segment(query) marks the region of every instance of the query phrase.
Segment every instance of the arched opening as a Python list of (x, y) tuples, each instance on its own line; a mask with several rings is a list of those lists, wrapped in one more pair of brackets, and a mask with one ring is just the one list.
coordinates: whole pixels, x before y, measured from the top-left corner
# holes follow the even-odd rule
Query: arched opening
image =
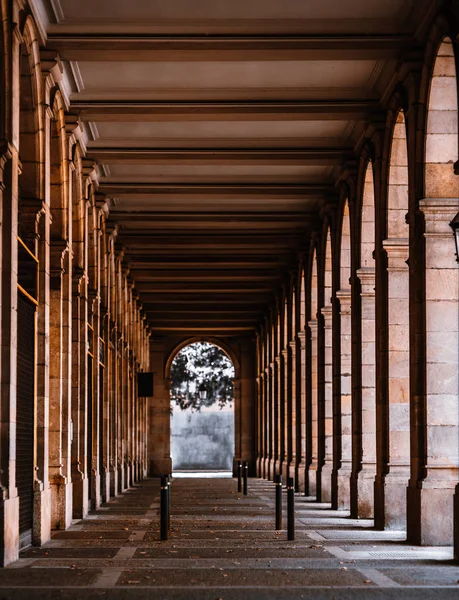
[(324, 342), (323, 405), (323, 465), (321, 471), (320, 501), (325, 502), (331, 502), (332, 498), (333, 441), (333, 336), (332, 331), (333, 323), (332, 300), (332, 258), (331, 235), (330, 227), (327, 226), (325, 239), (324, 284), (324, 304), (321, 309), (324, 331)]
[(352, 344), (351, 295), (350, 283), (351, 269), (351, 257), (350, 216), (348, 199), (345, 199), (342, 213), (339, 272), (340, 290), (336, 293), (339, 300), (340, 320), (339, 326), (340, 334), (339, 391), (339, 406), (337, 410), (339, 422), (340, 440), (340, 459), (337, 475), (337, 483), (336, 508), (343, 509), (348, 509), (350, 505), (350, 483), (352, 460), (352, 412), (351, 389), (351, 350)]
[(388, 465), (383, 487), (384, 527), (390, 529), (406, 529), (406, 488), (409, 477), (410, 453), (410, 397), (409, 314), (409, 268), (407, 264), (409, 252), (409, 229), (406, 219), (408, 208), (408, 154), (404, 111), (400, 110), (397, 114), (393, 130), (389, 168), (387, 208), (387, 239), (382, 243), (387, 256), (387, 312), (388, 376), (387, 399), (388, 408), (386, 429), (388, 441), (387, 454)]
[(234, 398), (233, 380), (235, 376), (235, 369), (231, 360), (225, 352), (215, 344), (204, 342), (195, 342), (184, 347), (175, 356), (172, 362), (170, 371), (171, 421), (171, 455), (174, 474), (199, 472), (226, 473), (231, 476), (235, 449)]
[(356, 500), (352, 510), (353, 514), (361, 518), (373, 518), (374, 510), (374, 484), (376, 473), (376, 402), (375, 398), (376, 376), (376, 347), (375, 340), (376, 336), (375, 317), (375, 261), (374, 257), (375, 245), (375, 199), (373, 165), (370, 160), (366, 165), (363, 184), (360, 221), (360, 267), (356, 273), (360, 281), (360, 342), (361, 384), (359, 393), (361, 410), (356, 416), (359, 421), (361, 456), (361, 460), (356, 466)]
[(308, 475), (306, 489), (307, 496), (316, 496), (317, 490), (318, 456), (318, 377), (318, 327), (317, 323), (318, 301), (318, 277), (317, 252), (315, 244), (312, 249), (312, 256), (310, 276), (310, 319), (308, 323), (310, 342), (310, 383), (308, 405), (310, 418), (308, 426), (310, 434)]

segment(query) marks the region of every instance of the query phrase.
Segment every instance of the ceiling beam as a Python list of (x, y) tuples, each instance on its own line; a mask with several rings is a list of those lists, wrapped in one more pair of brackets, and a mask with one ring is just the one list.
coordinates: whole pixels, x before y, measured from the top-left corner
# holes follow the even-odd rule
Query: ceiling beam
[(74, 61), (108, 61), (112, 62), (127, 61), (161, 61), (185, 62), (194, 61), (246, 61), (353, 60), (379, 60), (396, 59), (400, 53), (410, 42), (412, 38), (401, 35), (367, 35), (277, 36), (157, 36), (151, 35), (137, 36), (133, 35), (49, 34), (48, 39), (48, 47), (57, 51), (63, 60)]
[(345, 150), (339, 148), (325, 149), (320, 148), (295, 150), (277, 149), (256, 150), (252, 149), (214, 149), (210, 150), (192, 149), (182, 149), (172, 150), (117, 147), (118, 148), (88, 148), (87, 158), (106, 164), (175, 165), (217, 165), (284, 166), (303, 166), (307, 165), (330, 166), (339, 165), (344, 161), (352, 158), (351, 149)]
[(129, 122), (202, 121), (274, 121), (363, 120), (378, 109), (378, 104), (373, 101), (336, 101), (234, 102), (165, 102), (111, 101), (93, 100), (79, 101), (77, 96), (72, 102), (72, 113), (79, 115), (85, 121)]
[(218, 197), (222, 199), (241, 198), (259, 198), (264, 200), (275, 199), (301, 199), (305, 197), (319, 197), (325, 194), (332, 196), (337, 195), (332, 185), (320, 184), (313, 183), (309, 184), (235, 184), (224, 183), (220, 184), (210, 183), (206, 184), (198, 183), (154, 183), (118, 182), (114, 181), (106, 182), (102, 181), (98, 190), (110, 197), (114, 195), (118, 197), (137, 195), (158, 195), (163, 198), (170, 197)]

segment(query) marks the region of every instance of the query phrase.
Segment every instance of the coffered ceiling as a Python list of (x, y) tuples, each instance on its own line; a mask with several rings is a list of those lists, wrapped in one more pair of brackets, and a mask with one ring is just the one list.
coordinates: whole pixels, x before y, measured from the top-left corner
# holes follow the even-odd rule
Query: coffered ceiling
[(381, 108), (381, 100), (391, 84), (399, 57), (412, 45), (418, 29), (435, 8), (436, 0), (185, 0), (37, 0), (32, 4), (47, 38), (45, 46), (58, 52), (62, 60), (71, 113), (77, 114), (83, 123), (88, 156), (98, 164), (100, 190), (112, 199), (111, 218), (119, 223), (119, 240), (125, 247), (131, 274), (154, 331), (235, 334), (253, 331), (275, 296), (317, 222), (321, 206), (336, 199), (335, 185), (342, 164), (351, 158), (360, 141), (366, 121)]

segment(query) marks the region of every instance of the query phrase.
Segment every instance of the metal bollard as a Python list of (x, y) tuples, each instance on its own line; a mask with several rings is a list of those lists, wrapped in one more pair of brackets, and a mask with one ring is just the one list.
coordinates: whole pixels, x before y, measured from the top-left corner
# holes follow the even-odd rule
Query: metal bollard
[(160, 501), (160, 538), (162, 541), (168, 539), (168, 487), (167, 476), (161, 476)]
[(282, 530), (282, 475), (277, 475), (275, 478), (275, 484), (276, 488), (275, 489), (276, 511), (276, 521), (275, 528), (277, 531)]
[(244, 460), (243, 467), (243, 495), (247, 495), (248, 489), (248, 483), (247, 479), (248, 475), (248, 463), (245, 461)]
[(288, 524), (287, 528), (288, 534), (288, 540), (291, 541), (295, 539), (295, 526), (294, 503), (294, 479), (290, 476), (287, 481), (287, 514)]
[(171, 476), (170, 473), (167, 477), (168, 487), (168, 531), (170, 530), (171, 512)]
[(241, 493), (242, 491), (242, 462), (239, 461), (238, 464), (238, 493)]

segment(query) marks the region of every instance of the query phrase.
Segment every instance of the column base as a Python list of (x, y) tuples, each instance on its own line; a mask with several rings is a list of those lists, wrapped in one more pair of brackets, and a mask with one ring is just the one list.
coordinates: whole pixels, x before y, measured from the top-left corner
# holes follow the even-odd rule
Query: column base
[(66, 530), (72, 524), (73, 508), (73, 487), (72, 482), (68, 482), (66, 477), (54, 477), (50, 482), (51, 504), (51, 529), (56, 530)]
[(19, 559), (19, 499), (17, 496), (9, 499), (0, 500), (0, 520), (3, 524), (3, 530), (1, 533), (1, 556), (0, 565), (5, 566)]
[(409, 477), (409, 467), (407, 467), (405, 474), (401, 473), (397, 474), (390, 473), (382, 477), (376, 477), (374, 487), (375, 509), (374, 514), (375, 528), (379, 530), (406, 530), (407, 526), (407, 485)]
[(318, 465), (315, 463), (313, 463), (308, 466), (306, 477), (305, 494), (308, 496), (314, 497), (317, 496), (317, 487), (318, 469)]
[[(454, 483), (441, 481), (428, 483), (424, 480), (419, 488), (408, 486), (407, 491), (407, 541), (412, 544), (426, 546), (448, 546), (453, 545), (454, 517)], [(444, 487), (448, 483), (451, 487)]]
[(110, 497), (115, 498), (118, 494), (118, 471), (115, 467), (111, 466), (110, 465), (109, 480), (109, 491)]
[(304, 491), (305, 481), (305, 474), (304, 461), (301, 461), (296, 465), (295, 470), (295, 475), (296, 489), (299, 493)]
[(275, 460), (274, 458), (270, 458), (267, 464), (267, 479), (271, 481), (274, 479), (275, 469)]
[(333, 468), (331, 463), (327, 462), (323, 466), (321, 470), (320, 477), (320, 493), (318, 493), (318, 501), (326, 503), (332, 503), (332, 474)]
[(374, 515), (374, 484), (376, 472), (374, 465), (363, 465), (360, 471), (351, 475), (351, 517), (355, 518), (372, 519)]
[(337, 487), (336, 490), (336, 506), (332, 507), (341, 510), (350, 510), (350, 501), (351, 479), (351, 472), (350, 468), (342, 467), (337, 471), (336, 478)]
[(110, 498), (110, 471), (105, 467), (101, 470), (100, 477), (100, 484), (101, 502), (106, 503)]
[[(38, 488), (34, 491), (33, 508), (33, 519), (32, 542), (34, 546), (41, 546), (48, 542), (51, 538), (51, 528), (52, 496), (50, 487), (44, 489), (42, 483), (35, 482)], [(71, 496), (71, 507), (73, 504), (73, 499)], [(72, 517), (72, 513), (70, 513), (70, 518)]]
[(87, 517), (89, 508), (88, 489), (89, 482), (87, 477), (86, 477), (81, 473), (72, 479), (73, 487), (73, 518), (78, 519), (83, 519)]
[[(263, 478), (263, 459), (260, 457), (258, 457), (256, 461), (256, 471), (257, 475), (259, 478)], [(233, 470), (233, 476), (234, 474), (234, 468)]]
[(101, 503), (100, 482), (100, 475), (98, 471), (91, 473), (90, 484), (91, 488), (91, 509), (96, 510), (100, 507)]

